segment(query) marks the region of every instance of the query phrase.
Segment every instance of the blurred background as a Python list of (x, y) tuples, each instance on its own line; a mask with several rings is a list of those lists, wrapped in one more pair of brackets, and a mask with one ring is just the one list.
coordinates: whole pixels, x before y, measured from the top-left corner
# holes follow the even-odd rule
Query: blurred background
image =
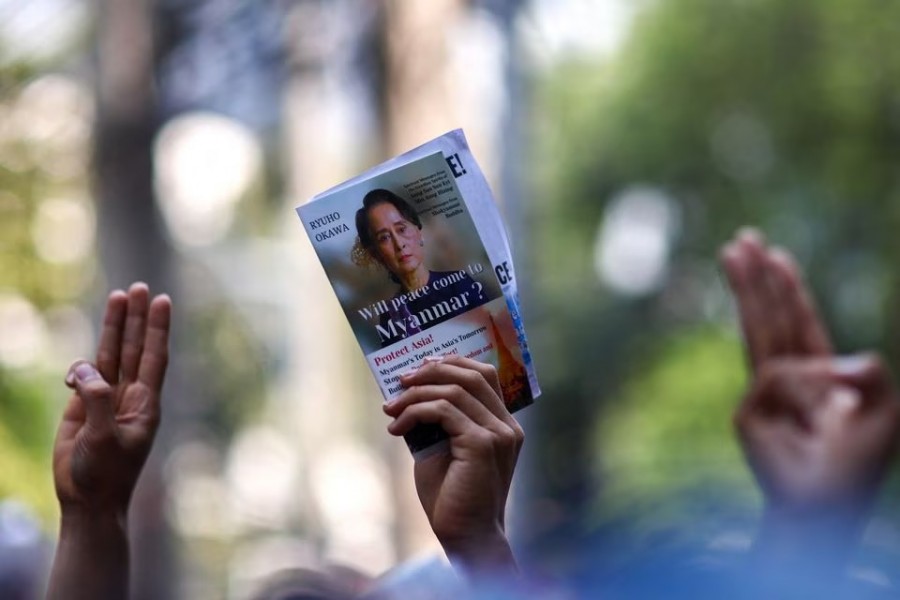
[[(317, 192), (454, 127), (463, 127), (500, 203), (512, 237), (525, 319), (544, 395), (520, 416), (529, 435), (514, 491), (509, 528), (524, 560), (551, 578), (591, 569), (612, 573), (649, 552), (683, 552), (713, 564), (748, 548), (760, 502), (730, 432), (730, 415), (747, 380), (731, 304), (716, 267), (716, 250), (739, 225), (754, 224), (799, 257), (841, 351), (876, 347), (895, 363), (900, 353), (900, 235), (900, 4), (869, 0), (355, 0), (0, 0), (0, 564), (3, 577), (43, 584), (58, 524), (49, 457), (54, 428), (68, 394), (61, 381), (71, 360), (92, 355), (105, 293), (139, 279), (173, 296), (176, 318), (164, 425), (131, 510), (137, 586), (141, 598), (244, 598), (276, 570), (336, 562), (376, 575), (398, 562), (439, 552), (417, 504), (407, 449), (386, 433), (379, 393), (292, 208)], [(894, 483), (872, 524), (853, 569), (876, 585), (896, 585), (900, 540)]]

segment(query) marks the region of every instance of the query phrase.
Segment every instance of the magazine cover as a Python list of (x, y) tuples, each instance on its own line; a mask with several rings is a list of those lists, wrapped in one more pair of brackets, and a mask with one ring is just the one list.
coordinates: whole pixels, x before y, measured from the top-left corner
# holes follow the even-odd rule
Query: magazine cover
[[(354, 333), (386, 400), (402, 393), (397, 374), (419, 365), (427, 356), (457, 354), (493, 364), (498, 368), (505, 404), (512, 411), (530, 404), (537, 395), (531, 385), (530, 361), (514, 297), (504, 293), (504, 269), (493, 265), (466, 201), (462, 196), (455, 180), (464, 174), (438, 150), (387, 170), (375, 170), (321, 195), (297, 210)], [(439, 427), (423, 426), (406, 438), (414, 454), (444, 438)], [(510, 263), (506, 253), (502, 267)]]

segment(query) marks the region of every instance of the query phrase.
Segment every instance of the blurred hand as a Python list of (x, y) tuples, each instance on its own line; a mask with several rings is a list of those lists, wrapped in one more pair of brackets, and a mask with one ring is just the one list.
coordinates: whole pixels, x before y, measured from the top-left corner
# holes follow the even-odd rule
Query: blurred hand
[(784, 249), (766, 246), (760, 234), (754, 230), (742, 230), (734, 241), (724, 246), (721, 253), (721, 261), (738, 305), (740, 319), (751, 368), (754, 373), (767, 360), (784, 356), (799, 357), (829, 356), (832, 352), (832, 344), (791, 256)]
[(518, 455), (524, 440), (523, 430), (505, 408), (496, 370), (493, 366), (456, 356), (450, 356), (439, 360), (431, 360), (415, 372), (401, 376), (400, 382), (408, 389), (383, 408), (394, 420), (387, 428), (392, 435), (401, 436), (420, 423), (438, 424), (449, 434), (449, 452), (438, 452), (416, 462), (414, 472), (417, 491), (432, 528), (448, 555), (474, 570), (516, 569), (505, 535), (505, 507)]
[(53, 454), (53, 465), (55, 486), (63, 512), (80, 510), (124, 514), (144, 463), (150, 451), (160, 418), (160, 393), (167, 364), (171, 304), (167, 295), (158, 296), (150, 303), (147, 285), (137, 283), (128, 292), (116, 291), (109, 295), (95, 364), (79, 360), (71, 366), (65, 382), (75, 390), (68, 403), (57, 433)]
[(53, 452), (54, 481), (61, 508), (61, 527), (46, 598), (50, 600), (87, 600), (128, 598), (129, 546), (127, 531), (127, 512), (131, 496), (152, 444), (160, 420), (160, 393), (167, 364), (171, 305), (167, 295), (156, 296), (151, 303), (146, 284), (136, 283), (127, 292), (113, 291), (108, 299), (95, 363), (79, 360), (71, 366), (65, 382), (75, 390), (68, 403), (58, 430)]
[(736, 298), (751, 370), (750, 388), (735, 416), (735, 424), (744, 452), (766, 499), (766, 510), (756, 542), (757, 567), (771, 575), (784, 592), (784, 585), (815, 594), (835, 592), (828, 589), (854, 546), (872, 502), (894, 456), (900, 431), (900, 403), (886, 368), (876, 355), (834, 357), (830, 340), (791, 257), (781, 249), (767, 247), (756, 231), (745, 231), (724, 247), (720, 257)]
[(796, 512), (812, 509), (863, 507), (876, 490), (894, 452), (900, 406), (886, 370), (876, 356), (832, 357), (831, 342), (790, 256), (781, 249), (767, 248), (757, 232), (745, 231), (723, 249), (722, 261), (736, 298), (752, 371), (751, 388), (734, 418), (745, 453), (771, 506)]
[(785, 358), (769, 360), (761, 366), (736, 417), (737, 428), (748, 459), (771, 506), (790, 515), (809, 516), (831, 513), (844, 517), (867, 510), (894, 455), (900, 430), (900, 403), (885, 368), (876, 356), (863, 355), (837, 358)]

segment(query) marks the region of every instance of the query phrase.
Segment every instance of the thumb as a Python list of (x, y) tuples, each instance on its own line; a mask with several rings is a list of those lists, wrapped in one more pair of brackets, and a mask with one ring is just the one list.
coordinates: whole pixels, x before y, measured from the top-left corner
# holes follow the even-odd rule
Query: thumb
[(86, 415), (87, 426), (98, 434), (105, 434), (113, 431), (115, 424), (113, 405), (113, 391), (111, 386), (104, 380), (95, 366), (86, 361), (80, 361), (75, 363), (70, 367), (68, 380), (73, 381), (75, 389), (83, 401)]
[(821, 430), (836, 433), (846, 429), (850, 415), (856, 411), (862, 402), (862, 395), (858, 389), (842, 385), (836, 385), (829, 390), (821, 408), (818, 412), (818, 420)]
[(832, 362), (832, 376), (839, 381), (855, 388), (862, 392), (864, 401), (869, 402), (882, 400), (891, 396), (893, 387), (889, 371), (879, 356), (872, 353), (864, 353), (855, 355), (837, 357)]

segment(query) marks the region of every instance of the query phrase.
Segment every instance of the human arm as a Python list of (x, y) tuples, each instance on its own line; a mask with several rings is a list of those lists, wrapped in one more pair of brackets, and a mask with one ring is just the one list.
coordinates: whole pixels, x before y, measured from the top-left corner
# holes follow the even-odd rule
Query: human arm
[(400, 377), (406, 391), (384, 407), (385, 412), (394, 419), (387, 429), (392, 435), (401, 436), (419, 423), (439, 424), (449, 435), (449, 448), (447, 452), (433, 454), (417, 461), (413, 470), (419, 497), (433, 531), (453, 564), (469, 575), (510, 575), (518, 572), (518, 568), (505, 531), (505, 508), (518, 455), (524, 440), (524, 432), (504, 406), (496, 370), (490, 365), (451, 355), (436, 361), (430, 361), (414, 372)]
[(757, 232), (744, 232), (722, 250), (722, 263), (736, 298), (751, 371), (749, 390), (735, 415), (735, 424), (744, 452), (765, 497), (765, 510), (753, 552), (759, 567), (768, 572), (786, 574), (823, 583), (836, 577), (854, 548), (888, 466), (893, 458), (900, 426), (900, 405), (888, 372), (876, 355), (834, 356), (831, 342), (792, 258), (780, 249), (768, 247)]
[(167, 364), (171, 303), (167, 295), (158, 296), (151, 301), (146, 284), (133, 284), (127, 293), (120, 291), (112, 292), (108, 299), (95, 363), (80, 360), (71, 366), (65, 382), (75, 390), (67, 403), (56, 437), (53, 453), (54, 482), (61, 511), (60, 533), (47, 593), (47, 599), (127, 598), (128, 592), (128, 553), (127, 516), (130, 499), (144, 463), (150, 451), (160, 417), (160, 394)]

